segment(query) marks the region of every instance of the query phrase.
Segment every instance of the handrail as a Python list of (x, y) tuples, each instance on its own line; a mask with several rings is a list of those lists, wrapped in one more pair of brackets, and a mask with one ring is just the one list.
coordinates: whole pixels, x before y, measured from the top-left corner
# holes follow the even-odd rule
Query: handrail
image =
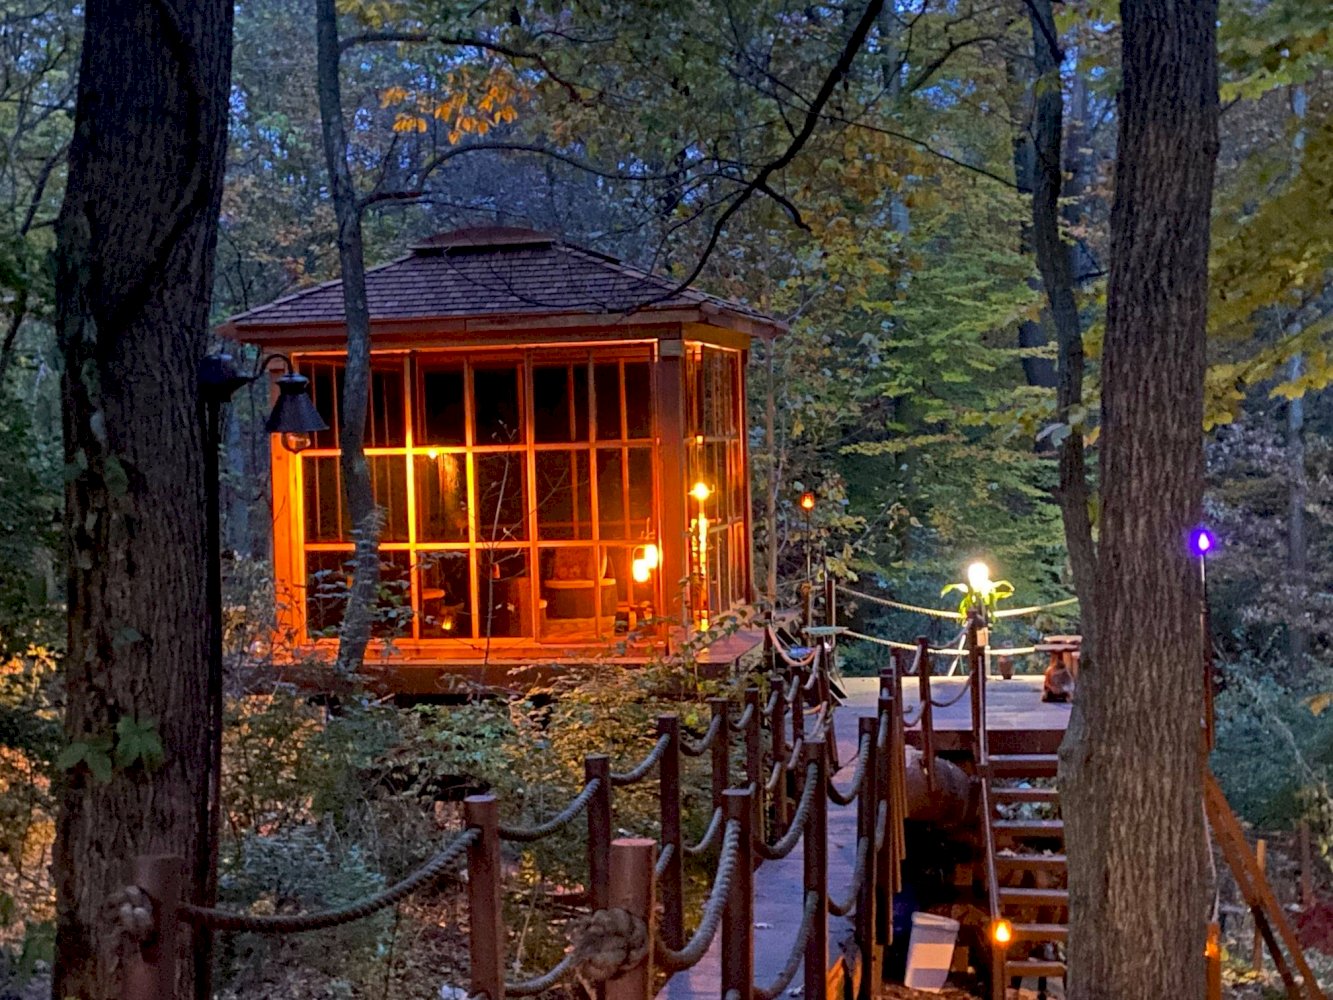
[(721, 924), (724, 907), (729, 896), (741, 840), (740, 823), (731, 820), (726, 825), (716, 876), (703, 910), (699, 924), (689, 941), (682, 949), (676, 950), (665, 947), (658, 939), (656, 954), (660, 966), (670, 972), (682, 971), (696, 965), (702, 959)]
[(980, 804), (983, 844), (984, 867), (991, 946), (991, 980), (993, 993), (995, 989), (994, 984), (998, 983), (1003, 991), (1005, 950), (1002, 944), (994, 939), (993, 932), (1000, 920), (998, 876), (995, 861), (995, 839), (991, 819), (991, 804), (989, 782), (983, 779), (980, 783)]
[(548, 820), (534, 827), (521, 827), (499, 824), (499, 834), (501, 839), (519, 843), (531, 843), (548, 837), (566, 826), (584, 810), (600, 788), (600, 778), (589, 781), (574, 799), (559, 813)]

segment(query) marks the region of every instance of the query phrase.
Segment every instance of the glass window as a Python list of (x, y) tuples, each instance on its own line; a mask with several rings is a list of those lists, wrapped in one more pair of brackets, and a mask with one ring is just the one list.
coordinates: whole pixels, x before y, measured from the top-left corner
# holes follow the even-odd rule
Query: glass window
[(338, 430), (340, 423), (338, 401), (341, 394), (342, 365), (325, 362), (303, 362), (299, 366), (300, 370), (310, 378), (312, 397), (317, 410), (327, 426), (327, 430), (316, 432), (312, 435), (313, 447), (320, 449), (334, 449), (339, 447)]
[(464, 542), (468, 540), (468, 516), (467, 457), (463, 452), (429, 452), (425, 455), (417, 455), (414, 460), (418, 542), (432, 543), (445, 542)]
[(460, 446), (465, 444), (466, 407), (465, 402), (465, 379), (462, 365), (428, 361), (418, 366), (419, 375), (414, 443), (418, 446)]
[(621, 405), (619, 363), (599, 363), (594, 366), (594, 392), (596, 400), (597, 430), (597, 439), (616, 441), (622, 439)]
[[(351, 585), (353, 552), (348, 550), (306, 552), (307, 594), (307, 630), (312, 638), (335, 638), (342, 622)], [(378, 638), (396, 638), (411, 634), (412, 615), (409, 572), (410, 558), (408, 553), (400, 551), (380, 552), (379, 598), (372, 623), (372, 634)]]
[(365, 439), (365, 446), (379, 448), (400, 448), (405, 446), (405, 415), (403, 395), (403, 374), (401, 361), (394, 361), (391, 366), (376, 365), (372, 370)]
[(539, 451), (536, 456), (536, 492), (538, 535), (542, 540), (590, 539), (592, 535), (590, 492), (590, 479), (587, 451)]
[(553, 366), (539, 365), (533, 368), (534, 439), (539, 443), (559, 443), (584, 440), (588, 439), (588, 372), (586, 364)]
[(520, 452), (481, 454), (473, 456), (476, 480), (477, 542), (489, 544), (528, 538), (526, 487), (526, 455)]
[(637, 537), (651, 526), (653, 515), (654, 473), (651, 448), (628, 448), (628, 516), (631, 523), (631, 537)]
[(516, 366), (504, 365), (500, 366), (479, 366), (473, 369), (474, 403), (474, 444), (479, 446), (502, 445), (522, 443), (520, 376), (521, 369)]
[(406, 477), (406, 461), (401, 455), (389, 456), (371, 456), (368, 461), (370, 467), (375, 503), (381, 510), (382, 519), (379, 538), (380, 542), (405, 542), (409, 541)]
[(480, 637), (531, 637), (537, 635), (531, 579), (528, 570), (528, 552), (524, 549), (494, 548), (479, 553), (480, 558), (478, 579), (480, 612), (478, 633)]
[(302, 460), (303, 474), (305, 537), (307, 542), (346, 542), (352, 540), (344, 510), (339, 467), (340, 457), (336, 456), (304, 456)]
[(602, 537), (622, 539), (631, 537), (627, 516), (624, 476), (625, 465), (622, 448), (597, 449), (597, 488), (598, 492), (600, 532)]
[(470, 638), (472, 634), (472, 605), (470, 575), (470, 557), (467, 551), (418, 551), (419, 594), (421, 609), (418, 631), (421, 638)]
[(644, 362), (626, 362), (623, 367), (624, 377), (626, 436), (631, 439), (646, 439), (652, 437), (652, 403), (651, 374), (650, 364)]

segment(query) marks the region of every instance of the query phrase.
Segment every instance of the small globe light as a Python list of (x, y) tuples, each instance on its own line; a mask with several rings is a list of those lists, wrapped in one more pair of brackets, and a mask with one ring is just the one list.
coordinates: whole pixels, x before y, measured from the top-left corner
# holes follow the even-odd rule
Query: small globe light
[(634, 581), (641, 584), (648, 582), (650, 575), (650, 571), (645, 558), (637, 558), (632, 561), (632, 576)]
[(1189, 542), (1191, 551), (1195, 556), (1203, 557), (1216, 548), (1217, 542), (1216, 538), (1210, 530), (1203, 526), (1199, 526), (1191, 531)]
[(813, 511), (816, 505), (816, 498), (813, 492), (803, 492), (799, 501), (800, 506), (806, 513)]
[(292, 454), (297, 454), (309, 448), (313, 443), (313, 438), (309, 433), (295, 432), (287, 432), (282, 434), (280, 439), (283, 447)]
[(1007, 920), (1002, 918), (995, 921), (992, 926), (991, 932), (993, 941), (997, 944), (1002, 945), (1007, 945), (1013, 940), (1013, 929), (1012, 924)]
[(660, 554), (658, 548), (655, 544), (648, 544), (643, 547), (643, 553), (642, 560), (647, 569), (652, 570), (658, 568), (660, 561)]
[(983, 562), (977, 561), (967, 567), (967, 581), (969, 589), (976, 593), (986, 594), (991, 588), (990, 568)]
[(698, 481), (693, 486), (690, 492), (692, 497), (702, 504), (710, 498), (712, 492), (708, 485), (702, 481)]

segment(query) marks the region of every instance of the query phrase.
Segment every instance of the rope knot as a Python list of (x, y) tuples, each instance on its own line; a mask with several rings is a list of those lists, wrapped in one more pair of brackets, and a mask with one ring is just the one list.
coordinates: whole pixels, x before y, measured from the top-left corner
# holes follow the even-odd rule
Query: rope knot
[(153, 901), (146, 891), (137, 886), (128, 886), (108, 897), (107, 907), (111, 914), (111, 918), (121, 932), (133, 941), (142, 944), (150, 940), (156, 931), (156, 921)]
[(604, 982), (632, 970), (647, 957), (649, 946), (649, 930), (645, 920), (622, 908), (609, 908), (595, 911), (581, 920), (575, 929), (576, 941), (573, 951), (574, 963), (582, 979), (593, 983)]

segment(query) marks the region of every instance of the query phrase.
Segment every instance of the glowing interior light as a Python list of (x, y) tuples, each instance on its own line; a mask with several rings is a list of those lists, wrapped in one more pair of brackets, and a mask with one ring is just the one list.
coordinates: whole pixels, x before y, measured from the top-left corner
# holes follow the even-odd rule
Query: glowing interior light
[(702, 481), (698, 481), (693, 486), (690, 492), (692, 497), (701, 503), (706, 502), (711, 495), (711, 490), (707, 484)]
[(1006, 945), (1012, 941), (1013, 935), (1013, 929), (1011, 923), (1005, 919), (999, 919), (992, 926), (992, 938), (996, 944)]
[(632, 574), (633, 580), (637, 583), (645, 583), (649, 580), (650, 572), (646, 559), (642, 558), (637, 558), (632, 561)]
[(967, 567), (967, 577), (968, 587), (974, 592), (983, 594), (988, 593), (991, 588), (990, 569), (984, 562), (977, 561)]
[(1194, 529), (1190, 535), (1190, 547), (1194, 555), (1202, 557), (1213, 550), (1216, 546), (1216, 537), (1205, 527), (1201, 526)]
[(799, 503), (802, 509), (807, 512), (813, 511), (816, 504), (816, 500), (815, 495), (811, 492), (805, 492), (801, 495)]
[(294, 454), (298, 454), (311, 446), (313, 441), (312, 437), (309, 433), (293, 432), (289, 432), (281, 434), (281, 441), (284, 448)]
[(438, 459), (439, 454), (438, 450), (434, 448), (427, 449), (427, 457), (432, 460)]
[(643, 547), (643, 553), (642, 560), (648, 570), (653, 570), (659, 566), (660, 556), (658, 548), (655, 544), (648, 544)]

